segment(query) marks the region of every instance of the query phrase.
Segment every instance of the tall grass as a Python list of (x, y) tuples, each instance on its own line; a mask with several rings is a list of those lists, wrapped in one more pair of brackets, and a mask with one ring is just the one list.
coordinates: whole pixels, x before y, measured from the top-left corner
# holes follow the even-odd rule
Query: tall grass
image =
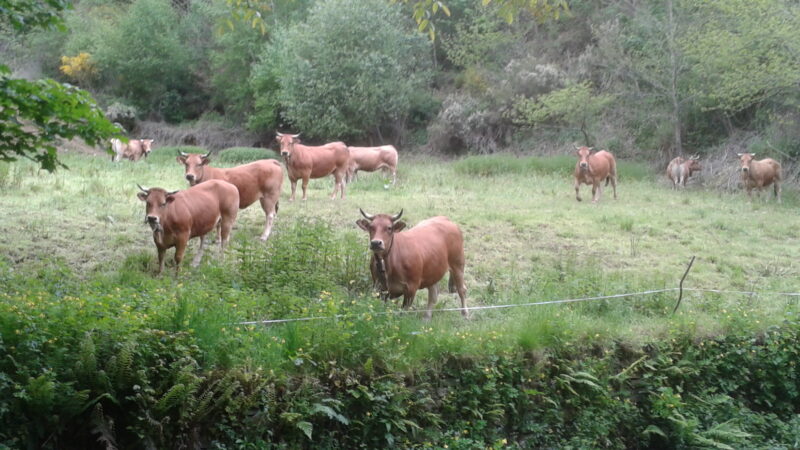
[[(509, 174), (543, 174), (547, 175), (560, 174), (571, 174), (574, 169), (576, 161), (575, 157), (566, 155), (545, 157), (519, 157), (501, 154), (486, 156), (471, 156), (457, 161), (453, 166), (455, 171), (460, 174), (478, 176), (497, 176)], [(618, 178), (628, 180), (642, 180), (652, 175), (645, 164), (634, 162), (617, 160)]]

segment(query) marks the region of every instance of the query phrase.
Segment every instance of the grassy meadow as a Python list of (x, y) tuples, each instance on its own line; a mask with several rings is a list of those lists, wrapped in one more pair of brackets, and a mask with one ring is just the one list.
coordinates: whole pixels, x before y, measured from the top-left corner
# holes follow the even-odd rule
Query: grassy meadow
[[(135, 184), (172, 190), (186, 188), (182, 167), (175, 161), (176, 147), (156, 149), (146, 161), (113, 163), (105, 156), (63, 154), (68, 169), (49, 174), (26, 162), (0, 165), (0, 334), (0, 348), (19, 361), (41, 360), (52, 368), (91, 353), (92, 368), (107, 360), (105, 385), (116, 386), (116, 393), (148, 382), (145, 372), (128, 374), (120, 361), (127, 350), (145, 366), (167, 364), (147, 360), (152, 339), (186, 341), (198, 369), (208, 376), (215, 371), (241, 371), (274, 384), (279, 379), (301, 390), (310, 374), (328, 374), (337, 387), (339, 371), (351, 371), (364, 379), (383, 374), (412, 377), (420, 371), (448, 370), (448, 358), (493, 359), (489, 367), (503, 366), (494, 359), (530, 354), (539, 362), (547, 352), (609, 354), (620, 348), (636, 349), (671, 341), (699, 342), (765, 332), (795, 317), (798, 298), (774, 293), (799, 291), (800, 268), (796, 193), (786, 187), (783, 204), (747, 199), (743, 193), (703, 190), (701, 174), (686, 190), (673, 191), (662, 174), (636, 162), (621, 161), (616, 201), (607, 188), (598, 204), (591, 204), (591, 186), (581, 186), (584, 202), (576, 202), (572, 182), (573, 157), (522, 158), (506, 155), (441, 160), (419, 155), (401, 155), (397, 185), (389, 186), (381, 174), (360, 173), (359, 180), (347, 186), (346, 199), (331, 201), (332, 179), (311, 180), (307, 201), (288, 202), (288, 179), (272, 235), (266, 245), (257, 240), (265, 220), (257, 204), (241, 212), (224, 260), (212, 245), (197, 270), (188, 266), (198, 242), (191, 242), (180, 277), (173, 277), (171, 249), (163, 277), (155, 277), (156, 253)], [(356, 227), (359, 207), (370, 213), (403, 211), (409, 226), (433, 215), (446, 215), (461, 226), (466, 241), (468, 306), (489, 306), (606, 295), (676, 287), (692, 255), (697, 257), (685, 287), (763, 292), (757, 296), (686, 291), (678, 314), (672, 315), (678, 292), (577, 303), (474, 311), (467, 322), (456, 312), (435, 312), (431, 322), (421, 321), (421, 314), (394, 315), (399, 303), (382, 304), (371, 291), (366, 234)], [(311, 440), (313, 425), (354, 426), (341, 407), (315, 399), (302, 410), (294, 409), (271, 420), (287, 436), (292, 431)], [(211, 399), (223, 396), (212, 384), (198, 383), (193, 391), (177, 372), (153, 390), (151, 418), (173, 417), (173, 397), (207, 394)], [(358, 426), (391, 427), (400, 435), (415, 437), (407, 445), (450, 442), (458, 437), (427, 436), (410, 424), (389, 419), (406, 413), (386, 411), (381, 423), (365, 406)], [(25, 372), (19, 365), (19, 379), (0, 385), (4, 395), (35, 391), (38, 383), (63, 381), (58, 370)], [(264, 150), (232, 149), (211, 160), (216, 166), (230, 166), (268, 154)], [(339, 315), (335, 318), (265, 326), (239, 322)], [(92, 414), (100, 423), (113, 413), (97, 409), (99, 400), (74, 414)], [(456, 308), (456, 297), (442, 288), (437, 308)], [(204, 416), (197, 412), (172, 422), (170, 426), (201, 423)], [(116, 434), (142, 435), (145, 426), (134, 421)], [(26, 437), (40, 444), (49, 434), (30, 425)], [(614, 361), (624, 369), (642, 354), (638, 350)], [(427, 292), (420, 291), (414, 307), (423, 310)], [(495, 445), (476, 438), (474, 449)], [(423, 429), (426, 418), (406, 418)], [(63, 417), (41, 423), (63, 426)], [(479, 420), (457, 425), (473, 430)], [(373, 445), (385, 445), (390, 439), (382, 435)], [(354, 379), (343, 377), (345, 386), (359, 385)], [(686, 432), (682, 444), (694, 445)], [(94, 427), (89, 435), (105, 435)]]

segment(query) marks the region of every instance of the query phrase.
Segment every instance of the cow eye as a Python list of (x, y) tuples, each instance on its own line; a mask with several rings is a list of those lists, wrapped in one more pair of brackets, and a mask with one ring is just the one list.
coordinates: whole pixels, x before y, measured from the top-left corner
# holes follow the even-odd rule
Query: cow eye
[(166, 206), (168, 204), (165, 202), (163, 203), (162, 204), (161, 202), (160, 207), (162, 207), (162, 208)]

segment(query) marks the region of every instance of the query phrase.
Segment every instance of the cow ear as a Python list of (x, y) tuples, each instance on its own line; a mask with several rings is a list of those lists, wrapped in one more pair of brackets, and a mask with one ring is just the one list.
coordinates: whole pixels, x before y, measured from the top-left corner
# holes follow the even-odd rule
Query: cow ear
[(402, 230), (406, 227), (406, 223), (403, 221), (397, 221), (393, 223), (393, 230), (394, 232), (398, 232)]
[(360, 228), (365, 231), (369, 231), (369, 226), (370, 222), (365, 219), (360, 219), (356, 221), (357, 226)]
[(146, 201), (147, 199), (148, 194), (144, 192), (139, 192), (138, 194), (137, 192), (137, 197), (142, 201)]
[(179, 155), (176, 157), (176, 161), (180, 164), (185, 165), (186, 163), (186, 157), (181, 155)]
[(174, 201), (175, 199), (175, 197), (173, 193), (171, 193), (166, 196), (165, 201), (168, 204)]
[(203, 155), (201, 165), (206, 165), (210, 163), (211, 161), (209, 157)]

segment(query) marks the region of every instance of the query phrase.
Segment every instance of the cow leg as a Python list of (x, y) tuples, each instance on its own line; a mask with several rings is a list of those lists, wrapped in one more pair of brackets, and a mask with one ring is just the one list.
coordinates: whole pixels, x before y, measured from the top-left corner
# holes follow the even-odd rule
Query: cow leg
[(616, 201), (617, 197), (616, 188), (617, 181), (616, 174), (615, 174), (611, 176), (611, 180), (613, 195), (613, 197)]
[(275, 203), (266, 197), (262, 197), (260, 201), (262, 208), (265, 213), (266, 217), (266, 223), (265, 228), (260, 238), (261, 241), (266, 241), (271, 233), (271, 231), (276, 214), (276, 210)]
[(404, 290), (403, 309), (407, 310), (411, 307), (415, 298), (418, 288), (418, 284), (407, 283)]
[(290, 202), (294, 201), (295, 197), (296, 186), (297, 184), (297, 179), (290, 179), (291, 187), (291, 194), (289, 200)]
[(432, 315), (432, 309), (435, 305), (437, 301), (439, 290), (438, 285), (439, 284), (435, 283), (428, 288), (428, 300), (427, 307), (424, 318), (426, 320), (430, 320)]
[[(200, 262), (201, 262), (204, 251), (205, 243), (205, 235), (201, 236), (200, 237), (200, 244), (197, 252), (191, 264), (192, 267), (196, 267), (199, 266)], [(219, 239), (221, 243), (221, 241), (223, 240)], [(177, 250), (176, 252), (176, 257), (177, 255)]]
[(338, 172), (334, 172), (334, 176), (335, 180), (334, 188), (331, 199), (335, 201), (337, 189), (340, 191), (340, 199), (344, 199), (345, 195), (345, 183), (343, 182), (344, 176), (343, 178), (343, 173), (336, 171)]
[(461, 306), (461, 314), (465, 319), (469, 319), (469, 312), (466, 305), (466, 289), (463, 277), (463, 268), (461, 269), (452, 268), (451, 270), (448, 284), (450, 293), (458, 293)]
[(599, 200), (602, 189), (600, 183), (594, 183), (592, 189), (592, 203), (597, 203)]
[(219, 249), (220, 253), (220, 259), (224, 259), (224, 252), (225, 248), (228, 244), (230, 239), (230, 234), (234, 224), (236, 217), (235, 213), (234, 215), (222, 216), (219, 223), (219, 232), (218, 232), (220, 243)]
[(182, 261), (184, 256), (188, 241), (188, 238), (184, 239), (180, 237), (177, 240), (175, 248), (175, 254), (174, 258), (175, 264), (175, 270), (176, 276), (179, 274), (181, 261)]
[(781, 188), (780, 184), (777, 180), (774, 184), (774, 192), (777, 202), (777, 203), (781, 203)]
[(309, 178), (303, 178), (302, 183), (302, 189), (303, 193), (302, 200), (307, 200), (307, 187), (309, 182)]
[(575, 186), (576, 198), (578, 202), (582, 201), (579, 191), (580, 187), (580, 182), (578, 181), (575, 182)]
[(159, 248), (161, 247), (157, 248), (158, 262), (158, 266), (157, 275), (159, 275), (162, 273), (164, 266), (164, 262), (166, 250), (166, 248)]

